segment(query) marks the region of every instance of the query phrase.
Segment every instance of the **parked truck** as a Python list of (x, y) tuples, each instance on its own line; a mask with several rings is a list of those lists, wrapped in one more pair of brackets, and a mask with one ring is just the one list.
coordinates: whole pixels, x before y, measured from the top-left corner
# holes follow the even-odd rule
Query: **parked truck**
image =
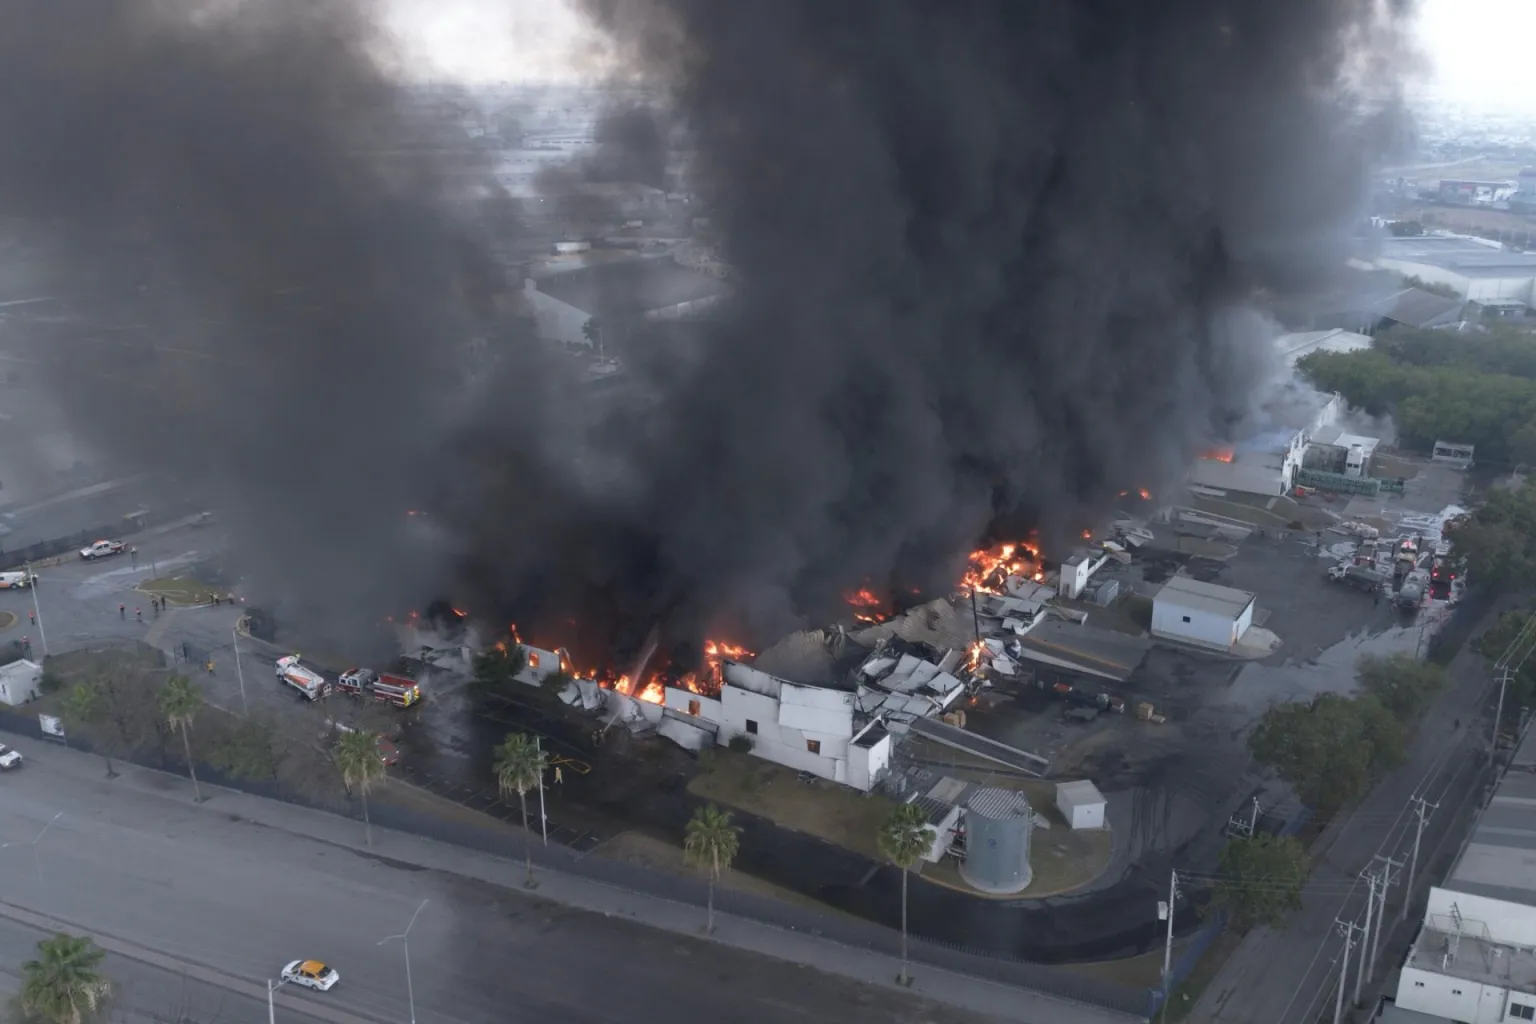
[(279, 682), (296, 690), (305, 698), (312, 701), (325, 697), (331, 692), (332, 686), (325, 671), (321, 667), (304, 662), (298, 655), (291, 655), (276, 660), (276, 676)]
[(1405, 576), (1397, 594), (1397, 605), (1404, 610), (1414, 610), (1420, 607), (1424, 602), (1429, 582), (1429, 574), (1421, 570), (1416, 570)]
[(1381, 590), (1390, 578), (1385, 574), (1368, 566), (1341, 564), (1330, 567), (1327, 574), (1330, 581), (1354, 588), (1369, 593)]
[(391, 673), (380, 673), (368, 668), (355, 668), (343, 673), (337, 678), (337, 687), (340, 691), (355, 696), (372, 698), (400, 708), (408, 708), (423, 699), (421, 689), (414, 679)]

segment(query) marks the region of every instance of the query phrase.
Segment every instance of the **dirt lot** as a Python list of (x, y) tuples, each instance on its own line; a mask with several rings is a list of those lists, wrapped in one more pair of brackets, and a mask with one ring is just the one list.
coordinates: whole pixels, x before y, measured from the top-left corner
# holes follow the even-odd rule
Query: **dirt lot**
[(746, 754), (718, 750), (709, 766), (702, 770), (689, 782), (689, 790), (700, 797), (764, 817), (783, 827), (815, 835), (839, 845), (878, 859), (877, 834), (893, 803), (879, 795), (865, 795), (849, 787), (819, 779), (809, 783), (799, 782), (794, 771)]

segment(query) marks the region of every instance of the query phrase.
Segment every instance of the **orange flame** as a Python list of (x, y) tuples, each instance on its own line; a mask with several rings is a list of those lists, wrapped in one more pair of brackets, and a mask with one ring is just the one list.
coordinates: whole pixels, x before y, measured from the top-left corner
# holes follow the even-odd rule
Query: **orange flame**
[(1151, 500), (1152, 496), (1150, 492), (1145, 487), (1138, 490), (1139, 496), (1144, 500)]
[(854, 618), (858, 621), (870, 624), (877, 624), (887, 620), (891, 617), (886, 608), (886, 602), (868, 588), (864, 587), (844, 595), (845, 602), (855, 609)]
[(664, 704), (665, 694), (664, 686), (660, 680), (653, 677), (637, 693), (633, 694), (637, 699), (655, 704)]
[(1201, 459), (1231, 463), (1234, 459), (1234, 453), (1232, 449), (1228, 448), (1219, 448), (1203, 452), (1200, 456)]
[(456, 607), (451, 609), (458, 618), (463, 619), (468, 617), (468, 613)]
[[(976, 550), (969, 555), (969, 566), (960, 583), (963, 589), (981, 593), (1001, 594), (1002, 584), (1007, 576), (1023, 575), (1026, 571), (1026, 561), (1038, 564), (1040, 556), (1036, 538), (1032, 535), (1028, 542), (1004, 544), (996, 548)], [(1036, 572), (1035, 579), (1043, 578), (1043, 572)], [(1023, 556), (1016, 559), (1016, 553)]]
[(980, 640), (973, 642), (970, 646), (966, 667), (967, 671), (976, 672), (980, 667), (985, 648), (984, 644)]

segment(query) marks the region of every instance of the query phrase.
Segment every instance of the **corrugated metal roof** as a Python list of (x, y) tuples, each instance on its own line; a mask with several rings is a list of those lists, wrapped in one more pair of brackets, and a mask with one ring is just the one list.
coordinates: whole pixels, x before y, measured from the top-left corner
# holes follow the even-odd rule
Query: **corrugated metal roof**
[(1185, 576), (1175, 576), (1168, 581), (1154, 598), (1155, 602), (1168, 602), (1180, 607), (1223, 615), (1231, 619), (1236, 619), (1256, 599), (1253, 593), (1204, 582)]
[(1445, 889), (1488, 897), (1528, 906), (1536, 906), (1536, 763), (1536, 730), (1531, 730), (1478, 820), (1467, 844), (1443, 885)]
[(993, 820), (1003, 820), (1029, 818), (1034, 814), (1026, 796), (1018, 791), (995, 788), (986, 788), (978, 790), (970, 796), (967, 806), (970, 811)]

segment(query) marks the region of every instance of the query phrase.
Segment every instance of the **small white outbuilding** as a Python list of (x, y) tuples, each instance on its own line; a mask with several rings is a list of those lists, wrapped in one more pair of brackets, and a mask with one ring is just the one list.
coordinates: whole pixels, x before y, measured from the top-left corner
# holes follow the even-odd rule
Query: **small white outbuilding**
[(1253, 623), (1256, 594), (1197, 580), (1183, 576), (1173, 576), (1154, 597), (1151, 631), (1153, 636), (1224, 652), (1236, 645)]
[(0, 703), (12, 706), (18, 706), (34, 699), (38, 693), (43, 672), (41, 666), (29, 660), (22, 659), (0, 667)]
[(1056, 806), (1071, 829), (1075, 830), (1104, 828), (1106, 800), (1090, 780), (1058, 783), (1056, 791)]

